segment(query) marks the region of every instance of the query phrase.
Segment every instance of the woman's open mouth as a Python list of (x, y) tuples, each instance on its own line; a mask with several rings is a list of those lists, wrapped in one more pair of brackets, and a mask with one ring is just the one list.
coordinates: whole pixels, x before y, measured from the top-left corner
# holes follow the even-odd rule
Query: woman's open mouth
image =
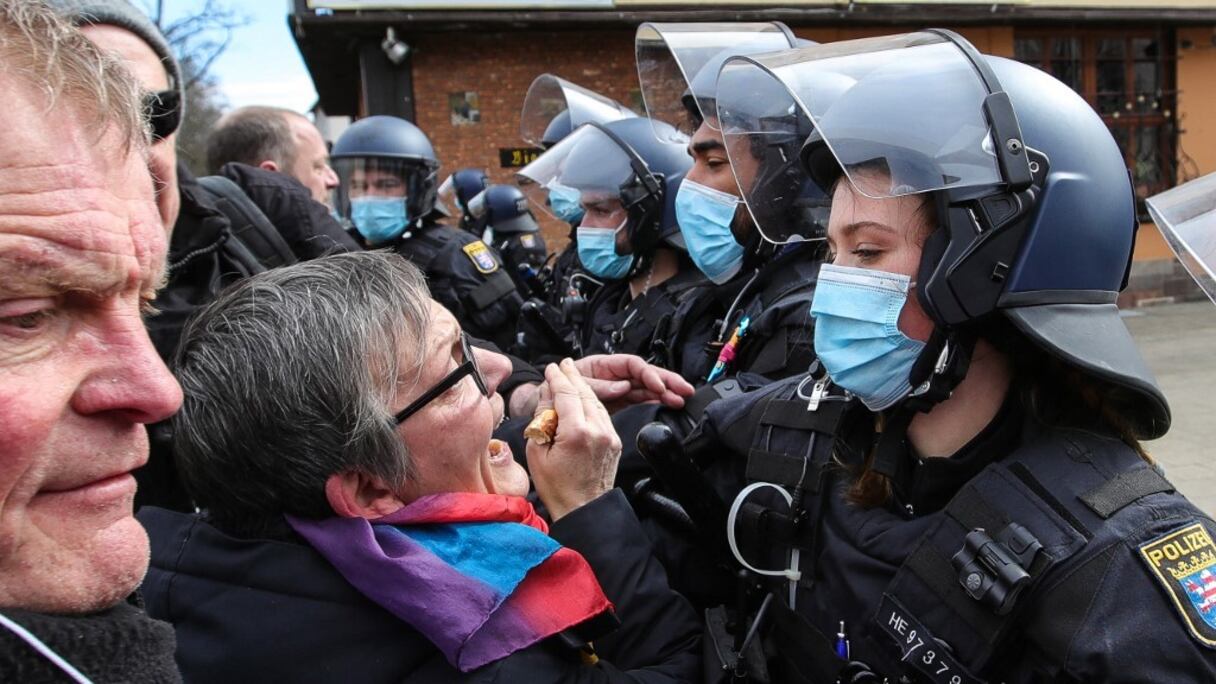
[(513, 460), (513, 454), (509, 446), (506, 442), (498, 439), (491, 439), (488, 446), (489, 460), (490, 464), (496, 466), (512, 462)]

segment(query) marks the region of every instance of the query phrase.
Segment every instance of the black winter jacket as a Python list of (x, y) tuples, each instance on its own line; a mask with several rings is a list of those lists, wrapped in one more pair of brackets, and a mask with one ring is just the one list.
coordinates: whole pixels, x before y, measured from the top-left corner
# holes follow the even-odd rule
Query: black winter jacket
[(235, 182), (258, 207), (274, 225), (298, 259), (302, 261), (316, 258), (327, 254), (362, 250), (357, 242), (330, 213), (326, 206), (314, 200), (308, 190), (296, 179), (285, 174), (266, 170), (231, 161), (221, 168), (219, 174)]
[(552, 639), (462, 676), (431, 643), (412, 628), (356, 591), (327, 561), (302, 541), (237, 539), (224, 534), (197, 516), (144, 508), (139, 515), (152, 540), (152, 560), (144, 591), (150, 614), (173, 623), (177, 631), (177, 658), (186, 682), (268, 681), (449, 682), (628, 682), (667, 683), (696, 681), (699, 670), (700, 637), (698, 619), (684, 599), (671, 590), (620, 490), (605, 495), (554, 523), (549, 533), (562, 544), (583, 554), (595, 571), (623, 626), (594, 643), (601, 661), (593, 666), (583, 664), (576, 652)]

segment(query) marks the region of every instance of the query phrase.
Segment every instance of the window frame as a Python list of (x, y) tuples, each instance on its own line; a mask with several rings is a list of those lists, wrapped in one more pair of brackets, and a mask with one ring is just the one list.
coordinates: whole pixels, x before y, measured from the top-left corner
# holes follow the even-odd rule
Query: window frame
[[(1172, 27), (1159, 25), (1142, 28), (1016, 27), (1014, 34), (1014, 58), (1052, 73), (1053, 51), (1053, 40), (1079, 39), (1080, 51), (1076, 62), (1080, 67), (1080, 89), (1070, 84), (1095, 110), (1116, 139), (1132, 178), (1137, 201), (1138, 217), (1143, 221), (1149, 220), (1144, 203), (1145, 198), (1175, 185), (1178, 171), (1177, 62), (1176, 37)], [(1156, 91), (1148, 94), (1156, 99), (1156, 106), (1144, 112), (1139, 106), (1135, 78), (1137, 63), (1156, 63), (1158, 80)], [(1156, 131), (1155, 180), (1141, 180), (1139, 152), (1141, 131), (1153, 127)], [(1124, 91), (1098, 91), (1099, 63), (1123, 61)], [(1134, 52), (1134, 41), (1140, 39), (1155, 40), (1160, 49), (1153, 60), (1138, 59)], [(1099, 57), (1098, 51), (1102, 41), (1118, 40), (1123, 42), (1123, 56), (1118, 58)], [(1037, 59), (1022, 58), (1020, 43), (1028, 40), (1040, 40), (1040, 53)], [(1099, 99), (1120, 95), (1125, 99), (1119, 109), (1106, 112), (1099, 110)]]

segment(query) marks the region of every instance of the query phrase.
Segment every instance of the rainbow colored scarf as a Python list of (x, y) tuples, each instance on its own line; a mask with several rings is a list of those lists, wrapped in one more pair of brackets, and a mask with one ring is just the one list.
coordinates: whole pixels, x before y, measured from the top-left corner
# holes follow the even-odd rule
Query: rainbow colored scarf
[(460, 671), (466, 672), (499, 659), (613, 609), (589, 565), (579, 553), (561, 546), (547, 534), (547, 525), (524, 498), (489, 494), (453, 493), (425, 496), (395, 513), (376, 520), (337, 517), (316, 521), (288, 516), (288, 522), (360, 592), (428, 637)]

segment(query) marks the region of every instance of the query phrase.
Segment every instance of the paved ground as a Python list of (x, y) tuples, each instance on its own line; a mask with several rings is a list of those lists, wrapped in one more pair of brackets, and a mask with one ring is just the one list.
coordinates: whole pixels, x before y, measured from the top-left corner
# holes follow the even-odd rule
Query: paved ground
[(1216, 306), (1206, 301), (1145, 307), (1125, 311), (1125, 320), (1170, 401), (1173, 417), (1171, 431), (1163, 438), (1147, 443), (1148, 449), (1163, 467), (1171, 481), (1199, 507), (1210, 514), (1216, 514)]

